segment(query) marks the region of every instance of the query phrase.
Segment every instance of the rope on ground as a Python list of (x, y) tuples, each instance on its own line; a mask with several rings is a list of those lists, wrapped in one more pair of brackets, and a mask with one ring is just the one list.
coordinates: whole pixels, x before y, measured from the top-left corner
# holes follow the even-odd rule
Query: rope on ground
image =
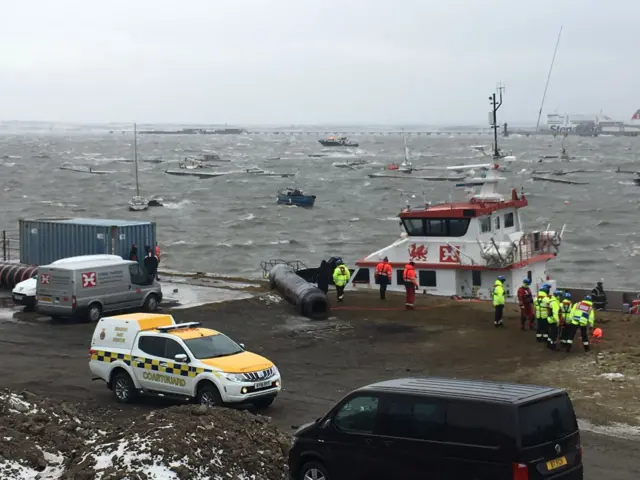
[[(381, 307), (377, 308), (367, 307), (343, 306), (338, 306), (334, 307), (331, 307), (330, 310), (361, 311), (404, 311), (407, 309), (403, 307), (393, 308)], [(429, 306), (419, 307), (414, 307), (414, 310), (429, 310), (444, 307), (449, 304), (441, 304)]]

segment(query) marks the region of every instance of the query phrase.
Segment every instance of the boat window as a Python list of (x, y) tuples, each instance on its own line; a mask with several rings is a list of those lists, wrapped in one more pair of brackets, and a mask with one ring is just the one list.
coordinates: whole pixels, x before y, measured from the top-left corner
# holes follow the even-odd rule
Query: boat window
[(360, 268), (356, 273), (352, 281), (352, 283), (370, 283), (370, 272), (368, 268)]
[(424, 236), (425, 232), (424, 231), (424, 226), (423, 219), (419, 218), (407, 218), (403, 219), (403, 223), (408, 235), (419, 236)]
[(436, 276), (436, 271), (428, 270), (430, 271), (424, 270), (418, 270), (419, 282), (419, 286), (424, 287), (437, 287)]
[(504, 217), (504, 226), (505, 228), (509, 228), (514, 226), (514, 213), (506, 213)]
[(499, 230), (500, 228), (500, 216), (496, 216), (494, 219), (494, 228), (495, 230)]
[(490, 232), (491, 230), (491, 218), (487, 216), (485, 217), (480, 218), (480, 225), (481, 233)]
[(405, 284), (404, 279), (404, 269), (398, 269), (396, 272), (396, 281), (398, 285), (403, 285)]
[(453, 237), (460, 237), (466, 235), (470, 221), (467, 217), (463, 219), (449, 219), (448, 222), (449, 229), (448, 236)]
[(447, 219), (426, 219), (426, 232), (428, 236), (446, 236), (447, 230)]
[(403, 218), (402, 222), (408, 235), (413, 236), (428, 236), (451, 237), (460, 237), (466, 235), (470, 222), (470, 218), (439, 218), (435, 219), (429, 218), (425, 219), (419, 218)]
[(482, 272), (477, 270), (473, 270), (475, 271), (472, 271), (472, 284), (474, 287), (478, 287), (482, 286)]

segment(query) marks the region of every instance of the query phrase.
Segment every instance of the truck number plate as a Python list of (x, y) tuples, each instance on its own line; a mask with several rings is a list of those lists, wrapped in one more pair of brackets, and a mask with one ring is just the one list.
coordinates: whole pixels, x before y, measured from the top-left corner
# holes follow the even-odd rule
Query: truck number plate
[(46, 302), (51, 303), (52, 301), (52, 297), (48, 296), (40, 296), (39, 299), (42, 302)]
[(265, 381), (263, 382), (259, 382), (254, 384), (254, 386), (256, 389), (260, 389), (265, 388), (271, 386), (272, 381)]

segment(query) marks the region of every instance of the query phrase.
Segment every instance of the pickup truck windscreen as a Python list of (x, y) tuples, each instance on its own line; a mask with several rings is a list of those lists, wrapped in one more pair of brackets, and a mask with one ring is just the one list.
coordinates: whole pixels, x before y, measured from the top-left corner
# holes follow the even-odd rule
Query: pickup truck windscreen
[(218, 334), (186, 340), (184, 342), (195, 358), (200, 359), (216, 358), (221, 357), (235, 355), (244, 351), (241, 347), (228, 337), (222, 334)]

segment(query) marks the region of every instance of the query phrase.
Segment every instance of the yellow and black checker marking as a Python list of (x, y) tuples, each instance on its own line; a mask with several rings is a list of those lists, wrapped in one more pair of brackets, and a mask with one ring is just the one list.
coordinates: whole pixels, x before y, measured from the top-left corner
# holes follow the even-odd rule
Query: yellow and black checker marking
[(127, 354), (113, 352), (103, 351), (97, 351), (91, 355), (91, 360), (95, 360), (103, 362), (110, 363), (119, 360), (123, 361), (125, 364), (130, 365), (131, 363), (131, 355)]
[[(91, 360), (94, 360), (109, 363), (120, 360), (127, 365), (157, 372), (178, 375), (186, 377), (195, 377), (202, 373), (211, 372), (213, 370), (191, 366), (187, 364), (170, 362), (161, 360), (146, 358), (136, 356), (136, 361), (132, 361), (132, 355), (113, 352), (103, 351), (97, 351), (91, 355)], [(162, 367), (161, 363), (167, 365)], [(143, 361), (137, 361), (138, 359)]]

